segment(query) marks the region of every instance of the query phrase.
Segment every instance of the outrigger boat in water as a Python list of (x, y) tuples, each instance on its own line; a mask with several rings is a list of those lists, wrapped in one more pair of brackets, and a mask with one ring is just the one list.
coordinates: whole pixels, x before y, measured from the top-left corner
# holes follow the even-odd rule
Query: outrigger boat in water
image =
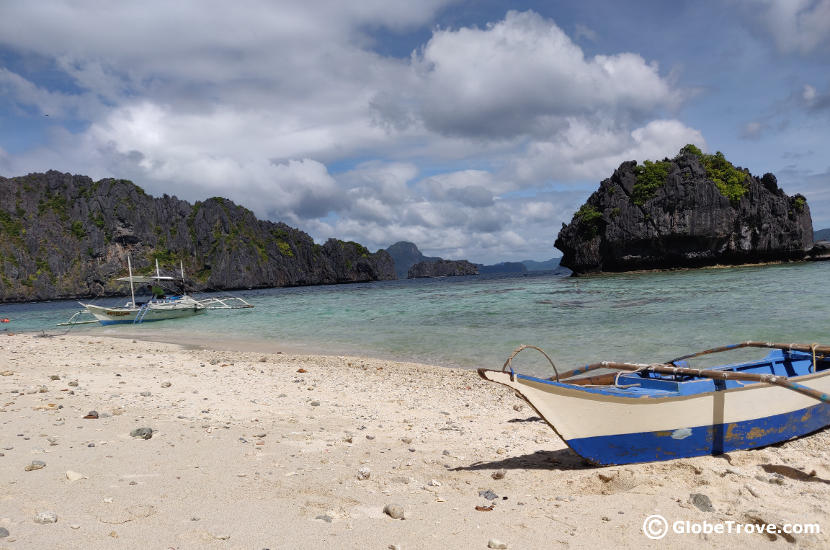
[[(560, 374), (545, 352), (534, 346), (519, 346), (506, 361), (501, 371), (478, 369), (481, 378), (511, 387), (535, 409), (573, 451), (595, 464), (608, 465), (655, 461), (723, 453), (766, 446), (809, 434), (830, 425), (830, 346), (776, 343), (748, 341), (688, 355), (663, 363), (648, 364), (601, 362)], [(687, 359), (740, 348), (770, 348), (769, 355), (759, 360), (704, 369), (690, 368)], [(555, 377), (547, 379), (519, 374), (513, 370), (512, 359), (527, 347), (542, 352), (554, 368)], [(585, 374), (599, 369), (612, 369), (611, 373)]]
[[(68, 325), (93, 323), (97, 322), (102, 325), (125, 324), (133, 324), (194, 316), (204, 313), (210, 309), (235, 309), (254, 308), (251, 304), (239, 297), (214, 297), (198, 300), (183, 292), (185, 280), (183, 267), (180, 263), (181, 272), (180, 291), (170, 296), (155, 294), (145, 302), (136, 302), (135, 291), (136, 284), (157, 288), (179, 282), (177, 278), (161, 275), (157, 260), (155, 276), (132, 275), (131, 261), (128, 255), (128, 276), (116, 280), (130, 283), (131, 300), (123, 306), (113, 306), (109, 307), (79, 302), (85, 308), (73, 315), (67, 323), (60, 323), (61, 326)], [(96, 320), (82, 321), (77, 318), (85, 313), (91, 315)]]

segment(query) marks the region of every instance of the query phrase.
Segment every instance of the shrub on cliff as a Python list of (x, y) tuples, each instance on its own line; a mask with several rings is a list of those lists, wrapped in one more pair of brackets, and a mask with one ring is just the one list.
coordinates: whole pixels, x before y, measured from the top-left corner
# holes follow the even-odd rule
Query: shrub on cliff
[[(675, 159), (688, 155), (696, 156), (706, 171), (706, 176), (715, 184), (719, 191), (733, 203), (738, 202), (748, 189), (748, 173), (736, 167), (726, 159), (722, 152), (718, 151), (714, 155), (704, 154), (699, 148), (692, 144), (687, 144), (680, 151)], [(654, 162), (647, 160), (635, 167), (637, 180), (633, 190), (633, 200), (635, 204), (642, 206), (645, 202), (654, 197), (658, 189), (666, 183), (669, 171), (673, 162), (665, 158), (663, 161)]]

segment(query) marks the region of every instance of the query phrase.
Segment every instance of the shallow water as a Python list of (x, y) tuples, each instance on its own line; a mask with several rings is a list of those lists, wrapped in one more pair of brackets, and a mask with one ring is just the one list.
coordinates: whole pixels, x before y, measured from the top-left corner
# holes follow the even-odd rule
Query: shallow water
[[(830, 344), (830, 262), (820, 262), (596, 276), (576, 279), (550, 273), (521, 276), (483, 276), (244, 291), (235, 293), (257, 306), (252, 310), (214, 311), (192, 318), (139, 325), (100, 327), (96, 325), (72, 327), (72, 333), (155, 338), (198, 345), (224, 343), (226, 347), (252, 350), (365, 355), (451, 366), (499, 368), (515, 346), (525, 343), (543, 347), (562, 370), (597, 360), (662, 361), (690, 352), (749, 339)], [(76, 302), (0, 305), (0, 318), (9, 317), (11, 322), (0, 326), (0, 330), (64, 332), (67, 328), (54, 326), (79, 309)], [(537, 352), (527, 350), (514, 363), (523, 372), (551, 375), (551, 367)], [(94, 302), (105, 305), (124, 303), (125, 299), (99, 299)]]

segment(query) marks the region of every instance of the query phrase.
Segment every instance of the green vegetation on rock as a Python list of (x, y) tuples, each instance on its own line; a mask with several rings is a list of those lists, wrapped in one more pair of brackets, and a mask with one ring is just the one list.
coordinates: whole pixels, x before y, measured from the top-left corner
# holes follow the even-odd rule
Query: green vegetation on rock
[(672, 164), (670, 161), (663, 161), (653, 162), (646, 160), (643, 164), (635, 167), (635, 172), (637, 176), (637, 181), (633, 188), (633, 200), (635, 204), (642, 205), (648, 200), (654, 197), (658, 188), (665, 184), (670, 169)]
[(712, 155), (702, 155), (702, 162), (706, 170), (707, 177), (713, 181), (723, 195), (728, 198), (731, 202), (738, 202), (748, 189), (748, 174), (744, 171), (740, 170), (727, 161), (722, 153), (719, 151)]
[(593, 206), (585, 202), (576, 213), (575, 217), (586, 229), (586, 231), (590, 237), (595, 237), (599, 231), (599, 224), (602, 219), (602, 213)]
[[(735, 167), (732, 163), (726, 160), (722, 152), (718, 151), (713, 155), (704, 154), (699, 148), (692, 144), (687, 144), (680, 151), (675, 160), (681, 156), (692, 155), (697, 157), (706, 171), (706, 177), (714, 183), (722, 195), (735, 204), (748, 191), (748, 173)], [(635, 204), (642, 205), (648, 200), (654, 197), (657, 190), (666, 183), (669, 171), (672, 165), (672, 161), (666, 160), (654, 162), (647, 160), (642, 164), (635, 167), (637, 181), (633, 188), (632, 199)]]

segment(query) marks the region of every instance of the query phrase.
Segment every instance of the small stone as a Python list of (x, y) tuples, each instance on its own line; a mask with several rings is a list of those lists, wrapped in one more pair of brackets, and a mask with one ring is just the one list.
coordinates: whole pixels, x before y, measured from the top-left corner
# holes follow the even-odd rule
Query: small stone
[(504, 470), (500, 470), (493, 472), (491, 475), (492, 479), (497, 480), (503, 479), (506, 475), (506, 471)]
[(441, 485), (441, 484), (438, 480), (432, 479), (426, 484), (429, 486), (436, 487), (440, 487)]
[(259, 362), (267, 362), (267, 357), (263, 356), (264, 357), (260, 357)]
[(9, 532), (6, 528), (0, 527), (0, 538), (3, 538), (8, 537), (10, 533)]
[(55, 381), (60, 380), (60, 376), (58, 375), (50, 375), (50, 380)]
[(698, 493), (691, 493), (689, 499), (689, 501), (696, 507), (700, 510), (704, 512), (709, 512), (714, 510), (713, 506), (709, 497), (705, 495)]
[(45, 467), (46, 463), (42, 461), (37, 460), (33, 460), (33, 461), (23, 469), (26, 471), (32, 471), (41, 469)]
[(367, 434), (366, 436), (365, 436), (367, 440), (374, 440), (376, 436)]
[(405, 437), (401, 438), (401, 441), (406, 444), (410, 444), (412, 443), (412, 439), (408, 437)]
[(65, 474), (67, 480), (71, 482), (77, 481), (83, 479), (88, 479), (88, 476), (78, 472), (68, 470)]
[(146, 427), (142, 428), (138, 428), (131, 431), (130, 434), (133, 437), (140, 438), (145, 440), (149, 440), (152, 436), (154, 432), (153, 432), (152, 428)]
[(225, 533), (221, 533), (219, 534), (212, 535), (215, 536), (213, 537), (219, 540), (228, 540), (230, 537), (230, 535)]
[(491, 501), (499, 498), (497, 494), (496, 494), (492, 491), (488, 489), (489, 490), (483, 491), (479, 491), (479, 496)]
[(443, 450), (442, 453), (443, 456), (450, 456), (450, 454), (451, 454), (449, 450)]
[(513, 410), (519, 412), (525, 407), (521, 404), (514, 404), (513, 406)]
[(140, 391), (140, 396), (145, 397), (149, 397), (151, 396), (151, 392), (147, 391), (142, 391), (141, 393)]
[(51, 436), (47, 438), (48, 443), (49, 441), (50, 446), (55, 446), (59, 443), (56, 442), (58, 441), (56, 437), (52, 436)]
[(388, 504), (383, 508), (383, 512), (391, 518), (394, 519), (405, 519), (405, 514), (403, 506), (396, 504)]
[(357, 479), (360, 480), (365, 480), (370, 478), (371, 472), (369, 468), (365, 466), (364, 466), (360, 468), (359, 469), (357, 473)]
[(92, 448), (96, 446), (94, 442), (90, 442), (87, 446), (87, 447)]
[(490, 539), (488, 542), (488, 548), (493, 549), (501, 549), (503, 550), (508, 548), (507, 544), (497, 539)]
[(99, 418), (99, 414), (96, 410), (91, 410), (82, 418), (87, 419), (97, 419)]
[(314, 407), (319, 406), (320, 406), (320, 401), (314, 400), (316, 401), (311, 401), (310, 405)]
[(326, 514), (322, 514), (315, 517), (315, 519), (321, 520), (326, 522), (328, 523), (332, 523), (333, 519), (332, 517)]
[(77, 380), (73, 380), (73, 381), (68, 382), (68, 386), (73, 387), (77, 387), (79, 384)]
[(38, 512), (34, 518), (34, 522), (40, 524), (45, 524), (56, 523), (58, 520), (57, 514), (48, 510), (43, 512)]
[(49, 391), (47, 387), (45, 385), (41, 385), (38, 389), (38, 393), (46, 393)]
[(497, 448), (496, 453), (500, 455), (506, 453), (506, 449), (499, 447), (501, 448)]
[(397, 544), (390, 544), (388, 547), (389, 550), (402, 550), (402, 549), (401, 545)]
[(167, 381), (163, 382), (161, 384), (162, 389), (163, 388), (168, 388), (172, 386), (171, 382)]
[(5, 370), (1, 372), (0, 371), (0, 376), (11, 376), (15, 373), (13, 371), (9, 370)]
[(78, 524), (70, 524), (70, 528), (74, 530), (76, 530), (80, 528), (80, 525)]

